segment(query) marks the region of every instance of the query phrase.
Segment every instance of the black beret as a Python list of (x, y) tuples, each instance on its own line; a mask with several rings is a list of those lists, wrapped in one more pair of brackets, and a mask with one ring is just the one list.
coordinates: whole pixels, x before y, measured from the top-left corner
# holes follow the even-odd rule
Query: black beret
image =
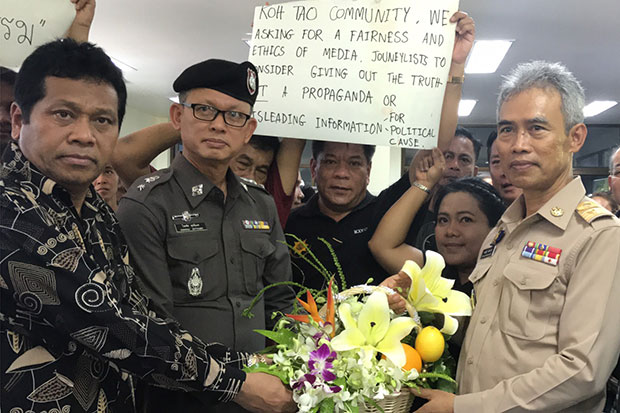
[(238, 63), (217, 59), (210, 59), (205, 61), (195, 64), (185, 69), (173, 83), (173, 88), (175, 92), (180, 93), (197, 88), (207, 88), (215, 90), (230, 96), (234, 98), (249, 103), (252, 107), (257, 99), (258, 85), (258, 75), (255, 66), (249, 62)]

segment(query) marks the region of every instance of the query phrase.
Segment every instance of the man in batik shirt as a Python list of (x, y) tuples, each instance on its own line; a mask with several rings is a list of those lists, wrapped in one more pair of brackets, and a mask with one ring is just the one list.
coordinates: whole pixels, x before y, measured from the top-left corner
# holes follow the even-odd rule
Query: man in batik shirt
[(276, 377), (258, 373), (246, 374), (240, 369), (250, 355), (237, 353), (217, 344), (205, 344), (182, 329), (175, 320), (159, 318), (156, 310), (136, 287), (132, 269), (128, 264), (127, 247), (113, 212), (95, 192), (90, 182), (101, 172), (112, 154), (125, 110), (126, 92), (121, 73), (102, 50), (88, 43), (78, 44), (70, 40), (59, 40), (38, 48), (22, 65), (15, 87), (15, 103), (11, 106), (12, 136), (14, 141), (4, 155), (0, 172), (0, 380), (1, 387), (0, 410), (15, 413), (30, 411), (40, 412), (133, 411), (137, 409), (132, 391), (135, 380), (143, 380), (163, 387), (188, 391), (188, 397), (196, 397), (208, 407), (216, 402), (235, 401), (247, 409), (257, 411), (291, 411), (294, 407), (290, 394)]

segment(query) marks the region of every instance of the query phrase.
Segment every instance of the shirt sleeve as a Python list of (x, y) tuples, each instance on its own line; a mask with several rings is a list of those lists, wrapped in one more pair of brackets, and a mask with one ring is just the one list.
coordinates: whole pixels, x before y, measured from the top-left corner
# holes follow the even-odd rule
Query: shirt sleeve
[[(274, 219), (273, 229), (270, 236), (271, 243), (276, 247), (274, 252), (268, 257), (263, 274), (263, 284), (267, 286), (276, 283), (284, 281), (292, 281), (292, 272), (290, 258), (288, 248), (285, 242), (283, 231), (276, 215)], [(271, 319), (272, 312), (279, 311), (284, 313), (291, 312), (293, 308), (294, 294), (293, 289), (288, 285), (284, 285), (268, 289), (265, 293), (265, 309), (266, 325), (268, 329), (273, 328), (276, 320)]]
[[(98, 253), (79, 246), (78, 242), (52, 226), (45, 225), (33, 207), (30, 211), (18, 211), (4, 202), (0, 207), (3, 214), (0, 227), (0, 270), (3, 282), (0, 290), (3, 316), (12, 321), (9, 327), (29, 337), (35, 342), (43, 343), (60, 356), (71, 340), (121, 369), (137, 376), (149, 383), (172, 389), (198, 392), (205, 402), (230, 401), (238, 394), (247, 374), (238, 368), (245, 357), (216, 344), (207, 345), (180, 328), (175, 320), (161, 318), (153, 312), (148, 299), (134, 286), (132, 268), (119, 261), (101, 268), (92, 254)], [(20, 322), (20, 314), (27, 313), (39, 322)], [(55, 248), (47, 247), (39, 240), (58, 240)]]
[(173, 293), (166, 256), (165, 243), (165, 231), (159, 219), (144, 205), (130, 198), (123, 198), (116, 214), (130, 250), (130, 261), (132, 265), (138, 272), (139, 284), (154, 303), (162, 308), (169, 317), (173, 314), (173, 303), (171, 299)]
[(275, 202), (281, 227), (284, 228), (292, 207), (295, 191), (292, 191), (291, 195), (286, 195), (282, 186), (282, 182), (279, 170), (276, 161), (274, 161), (269, 168), (266, 182), (265, 183), (265, 188), (272, 196)]
[(457, 396), (455, 400), (455, 412), (516, 412), (561, 411), (604, 391), (606, 383), (617, 361), (620, 350), (620, 324), (617, 319), (620, 312), (620, 231), (618, 227), (608, 227), (592, 234), (584, 240), (574, 259), (574, 267), (566, 293), (566, 297), (559, 323), (558, 353), (548, 359), (539, 367), (529, 372), (500, 382), (493, 388), (485, 391)]

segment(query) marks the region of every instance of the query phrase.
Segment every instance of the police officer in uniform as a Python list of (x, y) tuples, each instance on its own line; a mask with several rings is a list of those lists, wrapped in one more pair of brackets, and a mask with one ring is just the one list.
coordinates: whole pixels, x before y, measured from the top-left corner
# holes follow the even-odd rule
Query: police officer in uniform
[[(175, 158), (171, 167), (136, 180), (120, 203), (118, 217), (129, 244), (132, 259), (140, 280), (150, 295), (168, 314), (181, 322), (189, 331), (208, 342), (221, 342), (239, 351), (255, 352), (265, 347), (264, 338), (252, 330), (272, 327), (272, 311), (289, 311), (294, 298), (291, 287), (283, 286), (269, 289), (252, 310), (254, 316), (250, 318), (242, 314), (262, 288), (267, 285), (292, 279), (289, 256), (273, 199), (262, 187), (234, 175), (229, 168), (229, 162), (250, 139), (258, 123), (250, 114), (258, 92), (258, 79), (255, 67), (250, 62), (238, 63), (212, 59), (190, 66), (174, 82), (174, 90), (179, 93), (179, 103), (171, 105), (169, 118), (182, 135), (183, 153)], [(191, 401), (186, 397), (161, 396), (161, 390), (149, 392), (146, 403), (148, 411), (177, 411), (182, 407), (193, 410)], [(218, 411), (232, 411), (227, 407), (220, 407)]]
[(605, 402), (605, 386), (620, 353), (620, 324), (617, 320), (620, 308), (620, 221), (586, 196), (580, 177), (573, 178), (572, 157), (583, 146), (587, 133), (583, 120), (584, 92), (575, 77), (562, 65), (537, 61), (520, 65), (504, 80), (499, 99), (497, 147), (506, 176), (524, 192), (507, 210), (483, 244), (476, 267), (470, 276), (477, 300), (467, 331), (457, 370), (460, 396), (438, 391), (422, 390), (422, 396), (431, 400), (418, 412), (517, 412), (532, 411), (601, 412)]

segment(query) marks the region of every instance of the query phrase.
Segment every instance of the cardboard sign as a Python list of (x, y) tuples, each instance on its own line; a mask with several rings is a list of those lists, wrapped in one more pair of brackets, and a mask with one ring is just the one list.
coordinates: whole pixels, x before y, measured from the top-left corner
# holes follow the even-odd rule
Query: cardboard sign
[(65, 35), (75, 16), (75, 6), (68, 0), (0, 0), (0, 65), (11, 68), (16, 68), (20, 66), (25, 58), (40, 45)]
[(458, 9), (458, 0), (348, 0), (344, 1), (303, 1), (256, 7), (249, 60), (256, 65), (259, 73), (259, 94), (255, 109), (255, 116), (259, 122), (257, 133), (277, 136), (417, 148), (430, 148), (436, 145), (442, 103), (453, 50), (455, 25), (448, 20)]

